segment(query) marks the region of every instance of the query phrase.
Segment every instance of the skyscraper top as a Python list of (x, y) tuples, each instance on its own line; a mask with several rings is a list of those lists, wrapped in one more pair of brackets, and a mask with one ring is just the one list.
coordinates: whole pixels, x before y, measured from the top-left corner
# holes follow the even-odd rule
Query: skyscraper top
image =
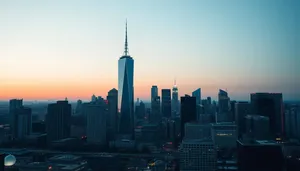
[(129, 56), (128, 46), (127, 33), (127, 18), (126, 20), (125, 33), (125, 45), (124, 54), (123, 55), (125, 56)]

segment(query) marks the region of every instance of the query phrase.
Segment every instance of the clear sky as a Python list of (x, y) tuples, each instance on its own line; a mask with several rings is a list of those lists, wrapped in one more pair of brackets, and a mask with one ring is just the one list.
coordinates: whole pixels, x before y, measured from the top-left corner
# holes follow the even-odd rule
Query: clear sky
[(164, 88), (171, 88), (176, 77), (180, 95), (189, 94), (196, 88), (201, 87), (203, 96), (217, 97), (218, 88), (227, 89), (231, 98), (239, 100), (249, 100), (249, 93), (256, 92), (282, 92), (286, 100), (300, 99), (300, 72), (299, 68), (300, 60), (300, 3), (296, 0), (159, 0), (106, 0), (42, 0), (0, 0), (0, 99), (18, 98), (31, 99), (60, 99), (66, 97), (73, 99), (89, 99), (92, 94), (100, 95), (106, 97), (107, 92), (112, 88), (117, 88), (117, 65), (124, 48), (124, 31), (126, 17), (128, 21), (128, 31), (129, 51), (135, 62), (135, 98), (149, 99), (151, 85), (158, 85), (159, 89)]

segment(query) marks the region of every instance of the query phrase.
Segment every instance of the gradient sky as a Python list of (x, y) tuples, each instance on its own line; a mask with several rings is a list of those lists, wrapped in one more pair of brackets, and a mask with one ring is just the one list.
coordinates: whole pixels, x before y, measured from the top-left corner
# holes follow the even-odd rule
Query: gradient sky
[(128, 21), (129, 51), (135, 62), (135, 98), (149, 99), (151, 85), (158, 85), (159, 89), (164, 88), (171, 88), (176, 77), (180, 95), (189, 94), (196, 88), (201, 87), (203, 96), (217, 97), (218, 88), (227, 89), (231, 98), (239, 100), (249, 100), (249, 93), (256, 92), (282, 92), (285, 100), (291, 100), (300, 99), (300, 72), (299, 68), (300, 60), (300, 1), (278, 0), (172, 0), (122, 0), (116, 1), (84, 0), (44, 0), (0, 0), (0, 99), (19, 98), (30, 99), (60, 99), (66, 97), (73, 99), (89, 99), (92, 94), (100, 95), (106, 97), (107, 92), (113, 87), (117, 88), (117, 65), (124, 48), (124, 30), (126, 17)]

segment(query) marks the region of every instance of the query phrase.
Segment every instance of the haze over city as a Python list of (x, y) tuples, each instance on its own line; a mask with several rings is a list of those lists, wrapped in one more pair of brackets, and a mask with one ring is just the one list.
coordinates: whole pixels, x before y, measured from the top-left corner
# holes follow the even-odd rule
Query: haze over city
[(143, 99), (150, 100), (150, 87), (157, 84), (159, 88), (171, 88), (176, 78), (179, 91), (179, 95), (189, 94), (198, 87), (202, 87), (202, 95), (216, 98), (219, 88), (226, 89), (232, 98), (238, 100), (249, 100), (249, 93), (256, 92), (276, 92), (283, 93), (285, 100), (298, 100), (300, 96), (299, 92), (295, 87), (300, 88), (299, 72), (296, 68), (300, 62), (299, 43), (300, 36), (298, 1), (261, 0), (241, 1), (236, 0), (228, 1), (202, 1), (198, 0), (190, 1), (118, 1), (40, 1), (36, 0), (18, 1), (0, 1), (0, 100), (7, 100), (13, 98), (21, 98), (33, 100), (61, 99), (67, 97), (71, 99), (89, 99), (92, 94), (105, 96), (112, 87), (118, 88), (118, 60), (122, 55), (124, 47), (125, 19), (128, 21), (128, 31), (129, 53), (135, 59), (134, 86), (134, 97)]

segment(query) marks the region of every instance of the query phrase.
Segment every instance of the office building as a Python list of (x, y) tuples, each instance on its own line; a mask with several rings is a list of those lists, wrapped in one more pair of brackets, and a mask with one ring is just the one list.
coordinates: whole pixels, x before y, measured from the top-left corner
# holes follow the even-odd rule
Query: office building
[(162, 93), (161, 108), (161, 112), (163, 117), (170, 118), (171, 116), (171, 90), (169, 89), (162, 89)]
[(85, 111), (87, 118), (87, 142), (96, 144), (105, 145), (106, 143), (106, 118), (107, 112), (106, 107), (104, 101), (102, 103), (98, 103), (98, 104), (92, 102), (86, 107)]
[(107, 121), (108, 134), (107, 138), (110, 140), (114, 139), (116, 134), (117, 134), (118, 130), (118, 119), (119, 121), (118, 114), (118, 90), (117, 90), (114, 88), (109, 91), (107, 96), (108, 108), (108, 123)]
[(255, 93), (251, 94), (251, 102), (252, 112), (259, 115), (268, 117), (270, 121), (270, 130), (274, 139), (278, 137), (281, 137), (284, 133), (284, 128), (283, 101), (282, 94), (280, 93)]
[(194, 139), (184, 139), (181, 144), (179, 149), (180, 155), (180, 171), (215, 171), (216, 167), (217, 159), (217, 155), (215, 147), (212, 141), (210, 140), (202, 139), (204, 140)]
[(200, 88), (196, 89), (196, 90), (192, 92), (192, 97), (196, 97), (196, 104), (199, 105), (197, 104), (202, 104), (201, 101), (201, 88)]
[(282, 171), (284, 167), (284, 161), (282, 149), (281, 144), (277, 144), (276, 142), (272, 141), (261, 140), (259, 141), (246, 141), (238, 140), (237, 143), (237, 147), (238, 171)]
[(285, 130), (287, 138), (294, 139), (300, 139), (300, 107), (296, 106), (293, 106), (291, 107), (285, 111)]
[(119, 58), (118, 65), (118, 108), (120, 112), (119, 133), (122, 135), (126, 135), (127, 136), (132, 137), (134, 132), (133, 128), (134, 122), (134, 62), (133, 58), (129, 55), (128, 47), (127, 34), (127, 23), (126, 21), (125, 42), (125, 48), (123, 56)]
[(251, 113), (251, 107), (250, 103), (246, 102), (239, 102), (235, 103), (235, 122), (237, 126), (237, 132), (239, 137), (241, 137), (245, 132), (246, 134), (245, 121), (245, 117), (246, 115)]
[(217, 149), (218, 148), (226, 148), (228, 149), (237, 147), (236, 146), (237, 135), (236, 132), (236, 126), (234, 123), (228, 122), (229, 123), (224, 122), (226, 123), (219, 123), (211, 124), (212, 126), (211, 131), (212, 135), (212, 139)]
[(195, 122), (197, 119), (196, 102), (196, 97), (193, 97), (186, 95), (183, 97), (181, 97), (181, 140), (183, 139), (185, 135), (184, 136), (185, 131), (184, 128), (186, 123), (191, 122)]
[(155, 85), (153, 85), (151, 89), (151, 101), (157, 97), (158, 97), (158, 87)]
[(145, 115), (146, 111), (145, 104), (141, 101), (138, 103), (137, 104), (135, 108), (136, 109), (135, 112), (135, 116), (137, 120), (143, 120), (145, 119)]
[(17, 139), (22, 139), (24, 138), (31, 133), (32, 123), (32, 112), (31, 108), (23, 107), (23, 106), (18, 108), (13, 111), (14, 118), (14, 122), (13, 137)]
[(176, 82), (175, 80), (174, 85), (172, 89), (172, 106), (171, 104), (172, 108), (172, 116), (173, 118), (179, 114), (179, 105), (178, 92), (178, 88), (176, 84)]
[(159, 122), (161, 119), (162, 118), (160, 110), (161, 108), (160, 97), (158, 96), (154, 98), (153, 97), (151, 104), (151, 110), (150, 121), (153, 122)]
[(23, 99), (11, 99), (9, 102), (9, 115), (10, 123), (12, 134), (14, 137), (14, 133), (17, 128), (17, 125), (15, 117), (16, 116), (15, 113), (16, 113), (15, 110), (23, 106)]
[(195, 123), (191, 122), (193, 123), (186, 123), (185, 126), (185, 135), (184, 139), (212, 139), (211, 134), (211, 124), (205, 124)]
[(68, 101), (57, 101), (57, 103), (51, 104), (48, 105), (46, 119), (46, 125), (47, 139), (48, 143), (58, 140), (70, 137), (71, 121), (70, 122), (71, 116), (71, 104), (68, 103)]
[(225, 114), (228, 115), (229, 110), (230, 100), (228, 96), (228, 93), (225, 91), (221, 89), (220, 88), (218, 95), (218, 102), (219, 112), (217, 113), (221, 114)]
[(270, 139), (270, 133), (269, 118), (264, 116), (254, 115), (247, 115), (245, 118), (246, 133), (249, 138), (252, 138), (258, 140), (265, 140)]

